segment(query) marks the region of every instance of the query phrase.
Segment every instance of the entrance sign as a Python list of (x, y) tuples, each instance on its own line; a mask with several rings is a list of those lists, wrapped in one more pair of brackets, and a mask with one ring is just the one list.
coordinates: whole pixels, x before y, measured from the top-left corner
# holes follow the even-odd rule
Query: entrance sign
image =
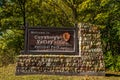
[[(100, 36), (100, 31), (98, 27), (96, 25), (84, 23), (80, 23), (78, 24), (77, 24), (76, 28), (52, 28), (54, 27), (48, 28), (41, 28), (43, 27), (35, 28), (27, 28), (25, 34), (25, 38), (26, 42), (25, 43), (25, 47), (24, 51), (25, 55), (22, 55), (24, 54), (18, 56), (16, 70), (16, 75), (35, 74), (61, 75), (87, 75), (92, 76), (90, 75), (97, 76), (104, 76), (105, 74), (105, 67), (103, 54)], [(32, 54), (36, 54), (37, 52), (37, 56)], [(48, 54), (49, 55), (44, 55), (44, 54)]]
[(67, 54), (78, 54), (77, 51), (78, 46), (77, 45), (77, 32), (76, 28), (29, 28), (28, 31), (28, 52), (31, 53), (51, 53), (64, 54), (62, 53)]

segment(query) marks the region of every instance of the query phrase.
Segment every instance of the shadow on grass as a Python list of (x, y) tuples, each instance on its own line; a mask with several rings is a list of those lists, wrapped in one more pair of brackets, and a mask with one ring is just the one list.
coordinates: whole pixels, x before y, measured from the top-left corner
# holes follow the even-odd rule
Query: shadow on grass
[(114, 76), (115, 77), (120, 77), (120, 74), (116, 74), (112, 73), (114, 74), (106, 73), (105, 76), (108, 77)]

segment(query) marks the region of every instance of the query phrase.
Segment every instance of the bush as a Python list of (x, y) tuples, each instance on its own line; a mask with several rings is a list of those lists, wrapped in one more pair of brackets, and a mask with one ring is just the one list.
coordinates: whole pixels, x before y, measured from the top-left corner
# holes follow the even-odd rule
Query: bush
[(106, 68), (107, 70), (116, 71), (120, 71), (120, 55), (112, 55), (112, 53), (113, 52), (109, 51), (105, 54), (105, 62)]
[(22, 48), (22, 44), (20, 43), (23, 43), (23, 38), (22, 31), (16, 30), (6, 30), (6, 32), (3, 32), (5, 33), (1, 36), (0, 41), (0, 66), (8, 65), (8, 64), (16, 62), (15, 61), (16, 55), (18, 55), (18, 54)]
[(5, 50), (1, 50), (0, 53), (0, 66), (6, 66), (7, 65), (15, 62), (16, 54), (14, 50), (10, 49), (3, 49)]

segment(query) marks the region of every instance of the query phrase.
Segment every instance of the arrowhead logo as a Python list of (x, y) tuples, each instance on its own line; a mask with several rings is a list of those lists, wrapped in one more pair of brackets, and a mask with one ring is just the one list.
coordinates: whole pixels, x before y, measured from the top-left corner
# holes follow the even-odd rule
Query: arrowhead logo
[(69, 41), (70, 37), (70, 34), (68, 32), (64, 32), (66, 33), (63, 33), (63, 38), (65, 41)]

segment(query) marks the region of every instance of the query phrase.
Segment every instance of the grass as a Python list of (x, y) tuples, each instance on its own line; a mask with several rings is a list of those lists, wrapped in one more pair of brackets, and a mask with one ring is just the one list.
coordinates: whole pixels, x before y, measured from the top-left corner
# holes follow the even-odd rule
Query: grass
[(15, 73), (15, 64), (11, 64), (5, 67), (0, 67), (0, 80), (120, 80), (120, 73), (113, 73), (109, 72), (108, 71), (107, 76), (86, 76), (88, 75), (84, 76), (60, 76), (56, 75), (58, 76), (54, 75), (28, 75), (16, 76)]

